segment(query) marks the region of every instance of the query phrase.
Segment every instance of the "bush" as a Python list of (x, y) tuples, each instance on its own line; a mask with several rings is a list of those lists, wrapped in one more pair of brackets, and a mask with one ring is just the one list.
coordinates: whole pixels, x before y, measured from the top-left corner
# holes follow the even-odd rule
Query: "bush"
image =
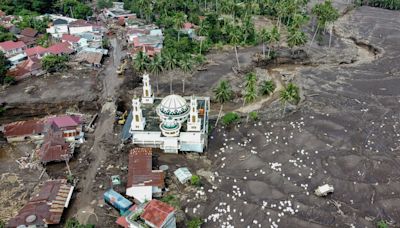
[(5, 226), (5, 222), (4, 221), (0, 219), (0, 228), (4, 228)]
[(168, 204), (172, 206), (176, 209), (179, 209), (180, 208), (180, 204), (178, 200), (175, 195), (167, 195), (160, 199), (160, 201), (161, 201)]
[(191, 179), (190, 181), (191, 185), (199, 187), (197, 186), (201, 186), (201, 181), (199, 176), (197, 175), (192, 175)]
[(387, 223), (385, 222), (387, 221), (381, 220), (379, 221), (378, 221), (376, 225), (377, 225), (377, 228), (388, 228), (389, 227)]
[(222, 119), (222, 123), (225, 125), (229, 125), (233, 123), (239, 119), (239, 115), (237, 113), (233, 112), (229, 112), (224, 115)]
[(12, 85), (15, 85), (16, 83), (16, 81), (14, 77), (6, 76), (4, 79), (4, 83)]
[(80, 224), (75, 218), (71, 218), (67, 220), (65, 224), (64, 228), (93, 228), (96, 226), (92, 224)]
[(200, 218), (195, 218), (191, 219), (187, 224), (187, 227), (190, 228), (200, 228), (203, 222)]
[(41, 62), (42, 62), (43, 69), (47, 71), (48, 72), (54, 72), (62, 70), (66, 68), (66, 62), (68, 61), (69, 57), (64, 55), (60, 56), (54, 55), (49, 54), (51, 55), (46, 55), (46, 56), (42, 58)]
[(257, 121), (259, 119), (258, 114), (256, 111), (253, 111), (249, 113), (249, 117), (254, 121)]

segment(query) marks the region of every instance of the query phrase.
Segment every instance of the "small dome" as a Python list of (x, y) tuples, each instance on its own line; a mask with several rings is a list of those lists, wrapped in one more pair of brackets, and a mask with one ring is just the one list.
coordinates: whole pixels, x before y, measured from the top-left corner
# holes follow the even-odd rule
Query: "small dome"
[(179, 128), (179, 123), (170, 117), (171, 118), (169, 118), (166, 120), (162, 122), (162, 127), (165, 129), (175, 129)]
[(162, 100), (160, 105), (159, 108), (160, 112), (166, 115), (179, 115), (183, 114), (189, 110), (186, 100), (182, 97), (178, 95), (174, 95), (174, 94), (166, 97)]

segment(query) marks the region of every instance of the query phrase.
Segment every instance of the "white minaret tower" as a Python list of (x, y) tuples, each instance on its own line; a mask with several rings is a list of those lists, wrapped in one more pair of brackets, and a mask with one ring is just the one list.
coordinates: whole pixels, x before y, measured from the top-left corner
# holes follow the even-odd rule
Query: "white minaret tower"
[(197, 103), (197, 99), (193, 96), (192, 95), (190, 102), (190, 115), (188, 121), (187, 131), (200, 131), (201, 129), (201, 121), (198, 117)]
[(132, 119), (130, 131), (140, 131), (144, 130), (145, 126), (145, 119), (143, 116), (142, 111), (140, 105), (141, 105), (140, 102), (139, 98), (136, 98), (136, 97), (132, 99)]
[(143, 90), (142, 103), (145, 104), (153, 104), (154, 100), (154, 95), (151, 88), (149, 75), (146, 72), (143, 76)]

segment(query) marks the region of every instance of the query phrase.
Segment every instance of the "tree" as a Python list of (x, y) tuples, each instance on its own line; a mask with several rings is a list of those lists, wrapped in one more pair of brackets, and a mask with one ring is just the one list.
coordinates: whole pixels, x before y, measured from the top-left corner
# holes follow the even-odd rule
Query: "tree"
[(5, 56), (3, 52), (0, 51), (0, 84), (3, 84), (6, 77), (6, 74), (10, 66), (10, 62), (8, 60)]
[(270, 33), (264, 28), (258, 33), (258, 37), (261, 42), (262, 42), (263, 46), (262, 51), (264, 59), (265, 57), (266, 43), (269, 42), (270, 37)]
[(295, 84), (291, 83), (290, 83), (281, 91), (280, 96), (280, 100), (285, 103), (287, 102), (295, 104), (299, 104), (298, 103), (300, 100), (299, 91), (299, 89)]
[[(317, 27), (310, 45), (311, 48), (311, 46), (319, 29), (321, 29), (325, 28), (328, 23), (333, 23), (338, 19), (340, 15), (337, 9), (333, 7), (331, 0), (325, 0), (325, 2), (316, 4), (312, 9), (312, 13), (317, 19)], [(329, 48), (331, 44), (331, 38), (332, 32), (330, 29), (330, 33)]]
[(58, 2), (57, 6), (64, 15), (69, 15), (74, 18), (81, 19), (87, 19), (85, 18), (92, 15), (92, 13), (93, 13), (91, 8), (87, 5), (76, 0), (64, 0), (59, 2)]
[(203, 222), (199, 217), (198, 219), (197, 217), (192, 219), (188, 222), (187, 227), (190, 228), (200, 228), (203, 223)]
[(240, 65), (238, 55), (237, 46), (239, 45), (241, 36), (240, 32), (240, 28), (238, 27), (237, 27), (233, 29), (229, 35), (230, 35), (230, 43), (234, 45), (235, 54), (238, 67), (239, 71), (240, 69)]
[(270, 58), (270, 53), (271, 49), (274, 50), (274, 45), (278, 42), (280, 41), (280, 32), (279, 32), (277, 27), (275, 25), (269, 32), (270, 35), (269, 40), (270, 43), (268, 51), (268, 58)]
[(251, 72), (246, 75), (245, 89), (244, 100), (243, 106), (245, 102), (246, 103), (249, 103), (254, 101), (257, 97), (257, 92), (256, 88), (257, 78), (255, 73)]
[(256, 111), (253, 111), (249, 113), (249, 117), (254, 121), (257, 121), (259, 119), (258, 114)]
[(43, 57), (41, 61), (43, 69), (50, 73), (60, 71), (66, 68), (67, 67), (66, 63), (68, 60), (69, 59), (68, 56), (64, 55), (59, 56), (50, 54)]
[(266, 80), (268, 81), (264, 81), (261, 85), (260, 91), (261, 95), (270, 95), (274, 91), (276, 87), (273, 81), (271, 80)]
[(0, 42), (8, 41), (13, 40), (11, 41), (16, 41), (16, 37), (5, 28), (2, 26), (0, 26)]
[(192, 58), (191, 55), (185, 55), (179, 62), (178, 61), (179, 67), (185, 74), (182, 79), (182, 93), (184, 93), (185, 89), (185, 84), (186, 74), (192, 72), (194, 63)]
[(233, 93), (233, 92), (229, 84), (226, 80), (222, 80), (214, 91), (215, 95), (217, 101), (222, 104), (232, 99)]
[(136, 56), (133, 63), (134, 65), (134, 69), (140, 73), (146, 71), (148, 67), (148, 58), (147, 54), (142, 51), (139, 51), (136, 55)]
[(293, 49), (293, 47), (297, 46), (301, 46), (303, 45), (307, 42), (307, 38), (306, 34), (298, 29), (290, 29), (289, 31), (289, 35), (287, 41), (288, 45), (292, 50), (292, 54), (294, 54)]
[(174, 28), (177, 30), (178, 34), (178, 42), (180, 39), (180, 30), (181, 30), (184, 23), (186, 19), (186, 15), (184, 13), (180, 12), (179, 12), (175, 14), (173, 18), (174, 20)]
[(158, 78), (162, 71), (164, 70), (163, 61), (161, 54), (156, 54), (158, 55), (155, 55), (149, 64), (149, 69), (150, 73), (151, 73), (156, 76), (156, 81), (157, 95), (159, 92), (159, 87)]
[(177, 61), (175, 55), (170, 52), (164, 51), (162, 53), (162, 57), (164, 61), (164, 68), (167, 70), (174, 70), (177, 65)]
[(97, 5), (98, 9), (111, 8), (113, 5), (113, 1), (111, 0), (98, 0), (97, 3)]

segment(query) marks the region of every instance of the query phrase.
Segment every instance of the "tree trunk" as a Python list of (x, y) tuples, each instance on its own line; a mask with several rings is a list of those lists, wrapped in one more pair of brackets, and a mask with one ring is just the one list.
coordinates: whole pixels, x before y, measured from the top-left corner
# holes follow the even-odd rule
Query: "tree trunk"
[(169, 72), (170, 86), (170, 94), (172, 94), (172, 81), (171, 72)]
[[(184, 95), (185, 91), (185, 78), (183, 78), (182, 81), (182, 95)], [(184, 75), (184, 77), (185, 77), (185, 76)]]
[(312, 39), (309, 46), (308, 51), (310, 49), (313, 43), (319, 28), (319, 25), (317, 25), (317, 27)]
[(330, 33), (329, 44), (329, 50), (331, 47), (332, 33), (333, 28), (333, 24), (332, 24), (330, 29)]
[(240, 65), (238, 55), (237, 47), (235, 44), (235, 49), (236, 59), (238, 67), (238, 70), (240, 70)]
[(201, 38), (200, 43), (200, 53), (199, 54), (201, 55), (202, 46), (202, 42), (203, 40)]
[(180, 40), (180, 29), (178, 29), (178, 43)]
[(157, 74), (156, 77), (156, 82), (157, 96), (159, 93), (159, 84), (158, 80), (159, 74)]
[(265, 60), (265, 42), (263, 42), (263, 57)]
[(270, 58), (270, 54), (271, 48), (269, 45), (268, 50), (268, 55), (267, 53), (268, 60)]

